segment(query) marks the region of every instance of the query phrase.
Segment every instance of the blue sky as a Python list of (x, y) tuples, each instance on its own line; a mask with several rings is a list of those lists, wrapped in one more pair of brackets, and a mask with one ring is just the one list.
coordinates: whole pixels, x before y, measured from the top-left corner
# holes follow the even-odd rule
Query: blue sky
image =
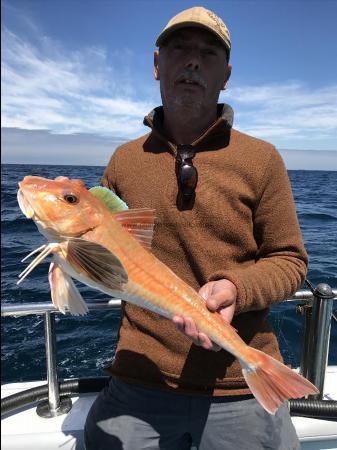
[(232, 105), (235, 112), (234, 126), (241, 131), (272, 142), (281, 152), (289, 168), (324, 168), (337, 170), (337, 30), (336, 26), (337, 2), (332, 0), (312, 1), (256, 1), (250, 0), (193, 2), (189, 1), (142, 0), (124, 1), (102, 0), (11, 0), (2, 2), (2, 126), (3, 161), (8, 162), (104, 165), (117, 145), (148, 131), (142, 124), (143, 116), (161, 102), (158, 82), (154, 81), (152, 69), (155, 38), (173, 15), (185, 8), (198, 5), (212, 10), (222, 17), (231, 31), (233, 73), (227, 90), (219, 99)]

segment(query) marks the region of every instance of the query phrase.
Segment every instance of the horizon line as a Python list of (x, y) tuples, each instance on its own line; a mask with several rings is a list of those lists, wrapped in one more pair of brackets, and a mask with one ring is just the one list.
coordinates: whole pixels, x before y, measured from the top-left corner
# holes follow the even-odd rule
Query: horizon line
[[(34, 163), (9, 163), (1, 162), (1, 166), (10, 165), (17, 165), (38, 166), (42, 166), (63, 167), (81, 167), (104, 168), (107, 166), (105, 165), (101, 165), (79, 164), (58, 164), (38, 163), (40, 164)], [(337, 169), (291, 169), (287, 168), (287, 171), (304, 171), (309, 172), (313, 171), (318, 172), (337, 172)]]

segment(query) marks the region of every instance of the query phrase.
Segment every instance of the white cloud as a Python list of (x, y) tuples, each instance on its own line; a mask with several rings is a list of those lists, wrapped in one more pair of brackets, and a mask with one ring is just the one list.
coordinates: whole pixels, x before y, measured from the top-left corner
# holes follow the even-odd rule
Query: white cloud
[(127, 67), (123, 69), (117, 64), (119, 55), (113, 54), (117, 69), (107, 63), (106, 49), (95, 47), (75, 52), (66, 51), (47, 38), (41, 39), (42, 45), (34, 46), (5, 28), (3, 34), (2, 96), (3, 126), (30, 129), (49, 129), (56, 133), (93, 132), (104, 134), (133, 137), (143, 131), (142, 119), (154, 106), (156, 102), (141, 100), (135, 95), (129, 96), (135, 90), (128, 80)]
[(337, 150), (337, 84), (322, 88), (309, 89), (303, 82), (286, 82), (282, 84), (273, 84), (257, 86), (232, 86), (222, 98), (232, 104), (239, 113), (236, 116), (236, 126), (242, 131), (265, 139), (275, 138), (279, 146), (285, 145), (291, 146), (291, 141), (295, 144), (300, 141), (303, 149), (303, 141), (315, 143), (321, 142), (321, 148)]
[[(108, 54), (104, 47), (93, 46), (74, 51), (67, 49), (47, 36), (39, 35), (39, 29), (32, 23), (30, 27), (30, 40), (24, 39), (5, 28), (3, 32), (2, 95), (2, 126), (29, 129), (45, 129), (55, 133), (95, 133), (102, 135), (134, 138), (146, 131), (142, 124), (142, 119), (159, 101), (159, 89), (143, 85), (139, 88), (131, 73), (138, 69), (130, 65), (134, 54), (128, 49), (116, 50)], [(310, 87), (299, 81), (286, 81), (282, 84), (254, 85), (232, 85), (219, 99), (231, 104), (235, 112), (235, 127), (249, 134), (272, 141), (278, 148), (318, 149), (337, 150), (337, 84), (324, 87)]]

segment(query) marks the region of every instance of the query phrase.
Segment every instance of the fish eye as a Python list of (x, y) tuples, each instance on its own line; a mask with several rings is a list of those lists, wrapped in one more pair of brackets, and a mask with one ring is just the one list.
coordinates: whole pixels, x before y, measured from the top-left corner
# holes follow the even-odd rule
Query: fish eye
[(73, 194), (65, 194), (64, 196), (64, 200), (70, 204), (74, 204), (79, 202), (77, 201), (79, 201), (77, 196)]

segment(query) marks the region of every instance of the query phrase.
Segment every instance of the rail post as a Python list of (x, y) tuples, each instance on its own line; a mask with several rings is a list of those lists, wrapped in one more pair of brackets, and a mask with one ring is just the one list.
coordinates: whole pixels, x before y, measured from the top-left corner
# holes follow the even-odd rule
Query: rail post
[(313, 293), (314, 296), (310, 321), (310, 333), (308, 347), (306, 354), (307, 359), (305, 366), (306, 371), (303, 375), (319, 389), (320, 393), (309, 397), (319, 399), (323, 399), (324, 384), (325, 374), (328, 361), (329, 344), (334, 293), (329, 285), (324, 283), (318, 284)]
[(45, 342), (46, 356), (47, 375), (48, 391), (48, 399), (39, 403), (36, 411), (39, 416), (47, 418), (53, 417), (67, 413), (71, 409), (72, 405), (71, 399), (68, 397), (60, 397), (57, 373), (56, 356), (56, 346), (55, 323), (55, 315), (48, 311), (44, 313)]
[(309, 357), (310, 353), (311, 339), (311, 328), (312, 306), (312, 302), (306, 302), (299, 304), (296, 308), (296, 312), (304, 316), (303, 331), (303, 343), (300, 364), (300, 374), (306, 378), (307, 378), (308, 374), (308, 367), (310, 363), (310, 359)]

